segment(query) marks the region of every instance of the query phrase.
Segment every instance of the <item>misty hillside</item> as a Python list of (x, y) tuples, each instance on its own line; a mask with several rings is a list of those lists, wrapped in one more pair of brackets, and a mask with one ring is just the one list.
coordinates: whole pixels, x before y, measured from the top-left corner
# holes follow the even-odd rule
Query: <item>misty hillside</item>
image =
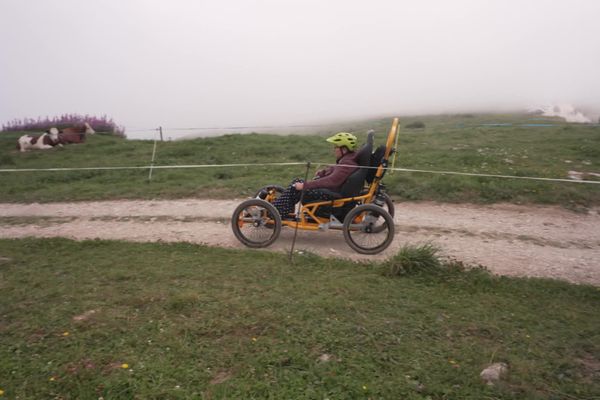
[[(312, 161), (312, 168), (333, 162), (330, 145), (323, 140), (325, 136), (340, 130), (354, 132), (362, 143), (369, 128), (375, 131), (376, 145), (384, 143), (391, 123), (391, 118), (349, 121), (299, 134), (250, 133), (157, 142), (154, 165), (166, 168), (154, 171), (150, 184), (146, 167), (151, 164), (155, 142), (151, 140), (127, 140), (113, 136), (91, 135), (85, 143), (42, 151), (22, 153), (14, 150), (18, 132), (0, 133), (0, 168), (13, 169), (63, 167), (130, 167), (134, 169), (0, 173), (3, 189), (0, 201), (92, 200), (122, 198), (172, 198), (195, 197), (225, 198), (250, 196), (260, 187), (273, 183), (286, 186), (293, 177), (304, 175), (304, 166), (270, 167), (263, 163)], [(398, 200), (430, 200), (446, 202), (469, 202), (490, 203), (499, 202), (560, 204), (570, 208), (587, 207), (600, 204), (600, 185), (441, 174), (434, 171), (524, 177), (599, 181), (600, 167), (600, 129), (598, 125), (566, 123), (556, 117), (541, 117), (528, 114), (504, 114), (490, 115), (461, 114), (411, 117), (401, 117), (395, 167), (412, 170), (389, 172), (385, 179), (389, 193)], [(241, 168), (217, 166), (236, 163), (257, 164)], [(180, 165), (210, 165), (210, 168), (172, 168)]]

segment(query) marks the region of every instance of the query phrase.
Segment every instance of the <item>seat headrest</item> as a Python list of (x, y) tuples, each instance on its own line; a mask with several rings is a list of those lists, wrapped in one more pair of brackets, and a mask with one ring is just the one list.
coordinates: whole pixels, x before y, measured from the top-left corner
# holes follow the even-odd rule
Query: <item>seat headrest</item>
[(367, 141), (357, 152), (357, 156), (356, 160), (359, 166), (370, 166), (371, 155), (373, 150), (374, 134), (371, 130), (367, 136)]

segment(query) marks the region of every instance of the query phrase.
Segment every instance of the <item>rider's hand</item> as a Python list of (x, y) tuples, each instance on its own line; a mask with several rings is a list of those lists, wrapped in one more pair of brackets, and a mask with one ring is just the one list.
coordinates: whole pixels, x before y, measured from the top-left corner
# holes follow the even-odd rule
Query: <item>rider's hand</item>
[(298, 190), (302, 190), (304, 186), (305, 185), (301, 182), (296, 182), (294, 185), (295, 189)]

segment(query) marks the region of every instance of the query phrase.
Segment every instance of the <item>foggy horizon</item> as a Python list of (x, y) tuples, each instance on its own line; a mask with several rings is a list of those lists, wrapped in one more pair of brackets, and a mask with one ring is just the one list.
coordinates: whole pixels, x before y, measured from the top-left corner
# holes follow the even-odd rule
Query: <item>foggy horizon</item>
[(600, 2), (590, 0), (558, 1), (551, 4), (541, 0), (480, 2), (475, 0), (410, 2), (381, 0), (368, 3), (357, 1), (280, 1), (270, 0), (214, 2), (177, 0), (169, 2), (133, 0), (124, 2), (110, 0), (96, 4), (71, 0), (1, 1), (0, 48), (0, 124), (16, 119), (58, 116), (67, 113), (107, 115), (129, 131), (160, 126), (176, 128), (313, 124), (378, 116), (521, 111), (544, 105), (570, 104), (600, 115), (600, 24)]

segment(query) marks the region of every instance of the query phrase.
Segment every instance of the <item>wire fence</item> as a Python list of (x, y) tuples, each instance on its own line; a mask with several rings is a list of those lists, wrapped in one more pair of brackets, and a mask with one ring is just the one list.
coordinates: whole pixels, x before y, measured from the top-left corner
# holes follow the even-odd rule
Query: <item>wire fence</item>
[[(226, 168), (270, 167), (275, 166), (294, 166), (305, 165), (308, 163), (315, 165), (328, 166), (333, 166), (337, 164), (321, 162), (279, 162), (277, 163), (246, 163), (224, 164), (199, 164), (177, 165), (155, 165), (153, 164), (142, 166), (71, 167), (45, 168), (10, 168), (0, 169), (0, 173), (48, 172), (71, 171), (91, 171), (95, 170), (99, 171), (116, 170), (149, 170), (150, 174), (149, 179), (151, 179), (153, 170), (174, 169)], [(600, 184), (600, 181), (568, 179), (562, 178), (555, 178), (491, 174), (473, 173), (454, 171), (428, 170), (393, 167), (386, 167), (385, 171), (394, 171), (408, 173), (416, 173), (465, 176), (508, 179), (514, 179), (553, 182), (561, 182), (581, 184)], [(359, 166), (356, 168), (367, 169), (376, 169), (379, 167)], [(157, 150), (153, 149), (153, 158)]]
[[(220, 168), (241, 168), (275, 166), (295, 166), (308, 164), (326, 166), (332, 166), (337, 165), (326, 162), (314, 162), (310, 161), (302, 162), (253, 163), (211, 164), (171, 165), (154, 165), (159, 141), (164, 141), (164, 131), (171, 131), (227, 130), (260, 129), (303, 128), (313, 128), (331, 126), (323, 124), (319, 125), (270, 125), (215, 127), (173, 128), (163, 128), (163, 127), (128, 130), (128, 132), (154, 132), (154, 142), (151, 160), (149, 165), (139, 166), (113, 166), (81, 167), (35, 168), (0, 168), (0, 173), (50, 172), (67, 171), (98, 171), (121, 170), (149, 170), (148, 180), (151, 181), (154, 170), (175, 169)], [(555, 182), (598, 185), (600, 181), (581, 179), (551, 178), (547, 177), (524, 176), (462, 172), (458, 171), (414, 169), (395, 167), (392, 163), (392, 167), (384, 168), (388, 171), (394, 171), (406, 173), (412, 173), (479, 177), (503, 179), (528, 180), (535, 181)], [(373, 169), (379, 167), (360, 166), (359, 168)], [(95, 132), (111, 134), (113, 132)]]

